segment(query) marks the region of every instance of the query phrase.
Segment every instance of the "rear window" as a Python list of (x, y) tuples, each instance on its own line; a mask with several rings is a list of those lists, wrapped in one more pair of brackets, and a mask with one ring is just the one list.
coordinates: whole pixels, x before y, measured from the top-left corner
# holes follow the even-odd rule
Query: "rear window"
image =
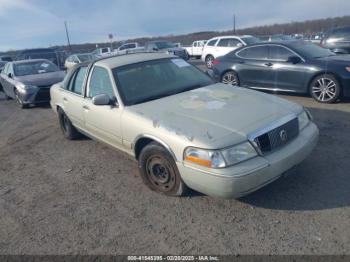
[(331, 30), (328, 35), (330, 36), (328, 37), (337, 38), (341, 38), (350, 39), (350, 27), (345, 27), (347, 28), (340, 28)]

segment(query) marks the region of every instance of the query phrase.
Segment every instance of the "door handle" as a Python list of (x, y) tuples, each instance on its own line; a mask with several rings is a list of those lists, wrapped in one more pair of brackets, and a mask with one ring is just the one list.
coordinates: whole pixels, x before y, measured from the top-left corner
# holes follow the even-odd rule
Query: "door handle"
[(63, 100), (64, 102), (68, 102), (68, 99), (64, 97)]
[(84, 104), (83, 109), (88, 110), (89, 110), (91, 109), (87, 106), (85, 105)]
[(244, 64), (245, 62), (241, 60), (242, 61), (237, 62), (240, 64)]
[(274, 65), (270, 62), (264, 64), (269, 67), (273, 66)]

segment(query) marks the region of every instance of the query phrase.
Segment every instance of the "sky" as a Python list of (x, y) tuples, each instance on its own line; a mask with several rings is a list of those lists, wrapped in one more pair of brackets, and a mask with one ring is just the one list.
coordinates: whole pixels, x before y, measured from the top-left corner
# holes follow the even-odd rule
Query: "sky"
[(47, 47), (53, 45), (61, 45), (67, 43), (63, 21), (67, 21), (72, 44), (95, 42), (108, 42), (108, 34), (113, 34), (115, 41), (144, 36), (155, 36), (196, 32), (200, 31), (221, 30), (231, 29), (233, 22), (233, 13), (235, 13), (237, 28), (243, 28), (252, 26), (331, 17), (350, 15), (350, 0), (236, 0), (0, 0), (0, 51), (39, 47)]

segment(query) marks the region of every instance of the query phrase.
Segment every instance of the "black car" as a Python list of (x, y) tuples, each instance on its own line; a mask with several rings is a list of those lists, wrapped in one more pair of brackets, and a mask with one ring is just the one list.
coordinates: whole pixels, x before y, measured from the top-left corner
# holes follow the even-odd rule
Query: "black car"
[(213, 69), (207, 72), (218, 81), (229, 84), (257, 89), (310, 94), (316, 101), (324, 103), (332, 103), (338, 100), (341, 96), (350, 97), (350, 55), (337, 55), (327, 49), (321, 47), (314, 44), (302, 41), (292, 41), (288, 42), (276, 42), (255, 44), (238, 49), (222, 57), (220, 57), (213, 62)]
[(0, 75), (0, 90), (4, 92), (6, 100), (11, 98), (15, 99), (21, 108), (27, 107), (31, 104), (46, 103), (50, 101), (50, 89), (53, 84), (60, 82), (64, 79), (65, 73), (59, 70), (58, 67), (48, 60), (42, 59), (36, 59), (32, 60), (27, 60), (11, 62), (7, 63)]
[(37, 49), (29, 49), (21, 51), (16, 57), (15, 60), (17, 61), (21, 60), (36, 59), (46, 59), (50, 61), (56, 65), (60, 67), (62, 67), (64, 63), (62, 63), (61, 58), (59, 54), (55, 49), (51, 48), (39, 48)]
[(186, 49), (179, 47), (175, 47), (177, 46), (173, 43), (168, 41), (150, 41), (145, 44), (145, 51), (156, 52), (162, 52), (176, 55), (176, 56), (180, 57), (185, 60), (187, 60), (189, 59), (189, 55), (186, 50)]
[(321, 45), (325, 47), (338, 54), (350, 54), (350, 25), (349, 27), (345, 27), (337, 28), (331, 30), (327, 32), (321, 42)]

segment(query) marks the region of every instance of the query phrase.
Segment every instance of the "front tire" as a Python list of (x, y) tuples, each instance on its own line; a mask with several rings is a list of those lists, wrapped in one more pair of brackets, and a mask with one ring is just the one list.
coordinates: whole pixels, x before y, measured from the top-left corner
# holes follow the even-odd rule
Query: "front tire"
[(329, 74), (326, 74), (318, 76), (311, 82), (309, 89), (310, 87), (310, 93), (313, 98), (318, 102), (323, 103), (332, 103), (336, 102), (339, 98), (341, 93), (341, 89), (340, 85), (338, 81), (333, 75)]
[(239, 86), (239, 79), (237, 73), (233, 71), (229, 71), (227, 72), (226, 72), (222, 75), (221, 82), (225, 84), (229, 84), (233, 86)]
[(77, 130), (72, 124), (68, 117), (64, 112), (62, 109), (58, 109), (58, 113), (59, 123), (63, 134), (65, 138), (69, 139), (67, 140), (72, 140), (76, 139), (80, 137), (80, 133)]
[(207, 55), (205, 59), (205, 62), (208, 69), (211, 69), (213, 66), (214, 57), (211, 55)]
[(170, 196), (181, 196), (187, 193), (188, 188), (182, 180), (174, 160), (170, 153), (163, 147), (156, 142), (152, 142), (142, 149), (139, 158), (139, 170), (144, 183), (153, 191), (164, 194)]

